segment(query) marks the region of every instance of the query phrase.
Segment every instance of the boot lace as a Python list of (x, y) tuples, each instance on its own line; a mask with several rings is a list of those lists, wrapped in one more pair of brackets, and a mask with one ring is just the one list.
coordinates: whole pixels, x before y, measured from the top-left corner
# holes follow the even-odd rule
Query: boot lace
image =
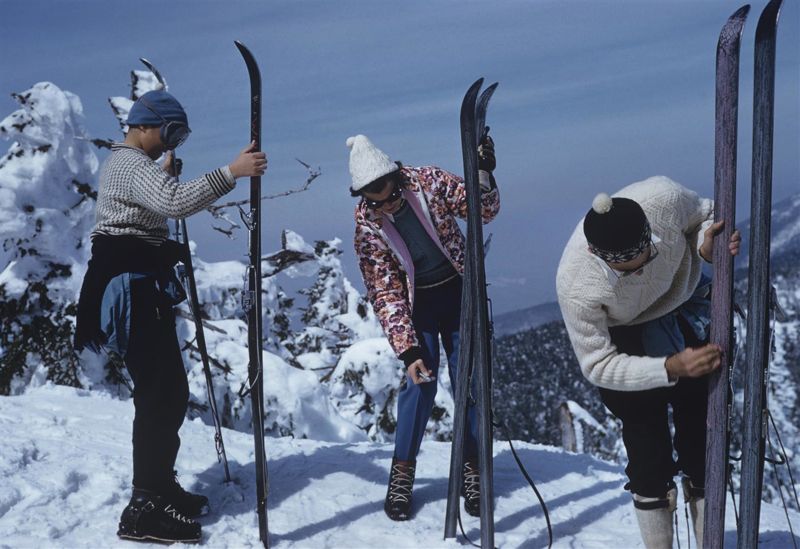
[(479, 469), (475, 463), (467, 461), (464, 464), (464, 497), (468, 500), (472, 500), (480, 497), (480, 480)]
[(415, 468), (409, 465), (393, 464), (389, 487), (389, 497), (392, 502), (409, 502), (411, 497), (415, 472)]
[(170, 504), (164, 508), (164, 512), (168, 514), (177, 520), (187, 524), (193, 524), (196, 522), (193, 520), (188, 518), (183, 515), (178, 511)]

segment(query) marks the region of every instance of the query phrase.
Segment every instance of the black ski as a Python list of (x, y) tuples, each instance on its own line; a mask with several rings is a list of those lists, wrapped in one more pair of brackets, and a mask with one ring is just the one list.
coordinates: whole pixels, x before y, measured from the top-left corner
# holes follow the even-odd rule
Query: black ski
[(484, 129), (486, 108), (497, 83), (486, 89), (478, 101), (478, 94), (484, 79), (479, 79), (469, 89), (463, 99), (460, 118), (464, 176), (467, 199), (467, 228), (465, 268), (462, 296), (458, 377), (455, 394), (454, 425), (445, 527), (445, 538), (455, 537), (458, 520), (467, 409), (472, 405), (470, 395), (474, 385), (478, 427), (478, 457), (480, 472), (481, 494), (480, 505), (481, 547), (494, 548), (493, 491), (493, 471), (489, 323), (484, 257), (478, 166), (477, 146)]
[[(221, 425), (217, 408), (209, 357), (205, 340), (200, 307), (189, 243), (188, 231), (185, 219), (176, 220), (176, 240), (185, 246), (183, 266), (179, 271), (185, 285), (189, 291), (189, 306), (195, 326), (197, 347), (202, 361), (208, 399), (215, 430), (215, 446), (218, 459), (223, 465), (226, 483), (231, 481), (230, 473), (222, 436)], [(155, 66), (146, 59), (140, 58), (141, 62), (151, 71), (164, 90), (167, 90), (167, 83)], [(177, 180), (178, 176), (175, 164), (177, 160), (173, 154), (173, 161), (172, 170)]]
[(713, 255), (714, 277), (711, 299), (711, 325), (710, 342), (719, 345), (722, 350), (722, 366), (710, 376), (709, 385), (707, 425), (704, 527), (703, 547), (722, 549), (724, 539), (725, 509), (728, 469), (729, 430), (731, 413), (730, 402), (730, 375), (733, 364), (733, 261), (726, 244), (735, 229), (735, 211), (740, 45), (742, 32), (750, 6), (745, 4), (728, 19), (719, 36), (716, 55), (715, 187), (715, 221), (725, 220), (724, 231), (718, 235)]
[[(257, 509), (260, 538), (265, 548), (269, 548), (269, 539), (267, 513), (268, 475), (264, 433), (263, 357), (261, 287), (261, 176), (250, 177), (250, 211), (242, 216), (249, 233), (249, 264), (247, 270), (247, 286), (243, 294), (242, 305), (247, 317), (249, 358), (248, 375), (248, 389), (251, 396), (255, 451)], [(243, 57), (247, 67), (250, 83), (250, 141), (255, 142), (255, 151), (261, 151), (261, 76), (256, 60), (246, 46), (238, 41), (234, 42)]]
[(768, 415), (767, 406), (767, 389), (770, 352), (770, 248), (775, 66), (777, 23), (782, 0), (771, 0), (762, 12), (756, 30), (754, 66), (752, 177), (748, 280), (748, 306), (746, 348), (747, 356), (744, 375), (744, 424), (742, 440), (742, 472), (740, 502), (741, 514), (738, 535), (739, 549), (756, 547), (758, 543), (760, 512)]

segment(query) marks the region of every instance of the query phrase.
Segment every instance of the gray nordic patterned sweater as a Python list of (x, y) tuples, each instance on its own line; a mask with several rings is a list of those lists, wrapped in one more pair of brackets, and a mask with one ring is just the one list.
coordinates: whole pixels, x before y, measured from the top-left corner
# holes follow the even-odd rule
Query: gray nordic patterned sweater
[(169, 237), (167, 218), (181, 219), (189, 216), (205, 208), (235, 187), (235, 179), (227, 166), (220, 168), (191, 181), (180, 183), (140, 149), (116, 142), (112, 147), (112, 154), (104, 163), (100, 176), (99, 190), (96, 208), (96, 224), (92, 234), (131, 235), (140, 237), (154, 244), (159, 244)]

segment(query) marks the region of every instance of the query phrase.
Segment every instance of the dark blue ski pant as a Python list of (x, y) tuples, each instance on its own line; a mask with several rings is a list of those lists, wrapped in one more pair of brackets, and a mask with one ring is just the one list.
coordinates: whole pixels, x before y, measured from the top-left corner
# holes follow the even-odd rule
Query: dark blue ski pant
[(153, 277), (144, 277), (132, 281), (130, 289), (131, 312), (130, 327), (130, 344), (124, 361), (134, 384), (133, 397), (135, 412), (133, 424), (133, 487), (159, 492), (172, 482), (177, 454), (180, 446), (179, 430), (184, 420), (189, 400), (189, 387), (175, 328), (174, 304), (158, 288)]
[[(451, 383), (454, 389), (457, 378), (462, 279), (458, 276), (448, 282), (432, 288), (416, 290), (412, 318), (413, 324), (422, 349), (424, 364), (438, 380), (416, 385), (407, 377), (398, 397), (398, 412), (395, 445), (395, 457), (399, 460), (415, 460), (429, 419), (431, 415), (438, 386), (440, 355), (440, 339), (446, 355)], [(464, 453), (465, 459), (474, 458), (477, 454), (475, 406), (468, 408)]]
[[(646, 497), (664, 497), (673, 484), (673, 476), (682, 471), (697, 486), (704, 486), (708, 379), (708, 375), (697, 378), (681, 378), (676, 385), (641, 391), (617, 391), (599, 388), (602, 401), (612, 414), (622, 421), (622, 435), (628, 458), (628, 464), (625, 470), (629, 480), (625, 488), (636, 494)], [(646, 355), (642, 346), (642, 325), (614, 327), (610, 329), (611, 339), (621, 353), (641, 356)], [(685, 322), (680, 320), (680, 328), (688, 346), (700, 346), (707, 342), (698, 340)], [(669, 408), (671, 408), (674, 436), (669, 430)]]

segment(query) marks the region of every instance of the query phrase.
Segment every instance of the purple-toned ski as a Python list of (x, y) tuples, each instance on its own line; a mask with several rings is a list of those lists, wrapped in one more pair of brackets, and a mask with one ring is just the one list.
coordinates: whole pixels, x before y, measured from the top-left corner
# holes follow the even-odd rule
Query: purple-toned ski
[(738, 533), (738, 547), (742, 549), (758, 547), (758, 538), (768, 415), (767, 404), (767, 376), (770, 354), (770, 244), (772, 188), (772, 170), (776, 39), (778, 18), (782, 0), (771, 0), (761, 13), (756, 31), (754, 65), (752, 176), (748, 281), (748, 310), (747, 317), (746, 358), (744, 374), (744, 413), (743, 422), (740, 508), (741, 512)]
[(713, 256), (714, 276), (711, 299), (711, 327), (710, 342), (719, 345), (722, 350), (722, 366), (710, 376), (709, 384), (706, 454), (706, 473), (703, 547), (722, 549), (724, 538), (726, 488), (728, 472), (729, 431), (731, 406), (730, 376), (733, 365), (733, 259), (726, 245), (735, 229), (735, 213), (738, 113), (740, 51), (741, 35), (750, 7), (746, 5), (738, 9), (727, 21), (720, 32), (716, 55), (715, 202), (715, 221), (724, 221), (724, 230), (718, 236)]

